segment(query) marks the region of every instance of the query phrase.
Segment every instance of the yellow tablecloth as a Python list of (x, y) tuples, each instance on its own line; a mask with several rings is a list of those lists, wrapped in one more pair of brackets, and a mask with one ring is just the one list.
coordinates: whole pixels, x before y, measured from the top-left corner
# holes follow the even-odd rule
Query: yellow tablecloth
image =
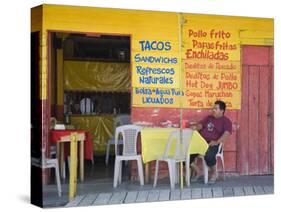
[[(175, 130), (181, 130), (178, 128), (143, 128), (141, 131), (142, 156), (143, 162), (146, 163), (155, 160), (160, 156), (164, 154), (165, 149), (168, 138), (171, 132)], [(207, 143), (204, 139), (197, 131), (193, 131), (193, 132), (189, 149), (189, 153), (192, 154), (199, 154), (204, 155), (208, 148), (208, 144)], [(169, 154), (172, 155), (174, 151), (175, 145), (172, 145), (170, 149), (171, 150)], [(172, 143), (175, 144), (175, 142)]]
[(95, 155), (105, 154), (107, 141), (113, 136), (114, 129), (113, 125), (115, 117), (115, 115), (105, 114), (102, 114), (98, 115), (72, 115), (70, 116), (70, 120), (71, 124), (75, 126), (75, 130), (76, 129), (86, 130), (90, 132), (92, 136), (94, 144), (93, 146)]

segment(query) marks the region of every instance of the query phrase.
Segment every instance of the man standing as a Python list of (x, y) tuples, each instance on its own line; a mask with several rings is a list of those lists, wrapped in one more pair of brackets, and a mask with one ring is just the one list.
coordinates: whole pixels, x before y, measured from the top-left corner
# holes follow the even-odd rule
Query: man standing
[[(229, 136), (232, 132), (232, 122), (226, 117), (224, 115), (226, 108), (226, 104), (221, 100), (216, 101), (212, 110), (212, 115), (208, 116), (197, 124), (190, 127), (194, 130), (198, 130), (199, 132), (209, 145), (209, 147), (206, 153), (204, 158), (207, 164), (210, 169), (210, 176), (209, 183), (215, 183), (217, 177), (216, 164), (216, 155), (218, 151), (219, 145), (227, 140)], [(191, 167), (195, 170), (196, 174), (194, 180), (197, 180), (201, 174), (199, 168), (195, 165), (194, 161), (197, 156), (196, 154), (190, 156)]]

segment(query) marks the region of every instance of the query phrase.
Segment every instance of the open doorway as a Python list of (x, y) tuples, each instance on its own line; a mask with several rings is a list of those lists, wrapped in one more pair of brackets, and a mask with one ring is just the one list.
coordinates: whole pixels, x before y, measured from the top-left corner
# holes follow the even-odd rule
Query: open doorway
[[(131, 93), (130, 36), (89, 33), (50, 32), (50, 76), (50, 116), (55, 118), (56, 124), (63, 125), (66, 129), (85, 130), (89, 135), (88, 141), (92, 144), (88, 145), (85, 141), (85, 162), (84, 166), (85, 178), (85, 182), (98, 179), (113, 179), (114, 157), (114, 145), (109, 150), (109, 157), (107, 166), (106, 159), (107, 144), (114, 134), (116, 126), (116, 120), (120, 116), (125, 116), (130, 118), (131, 110)], [(67, 179), (68, 175), (68, 168), (62, 170), (62, 178)], [(56, 152), (55, 146), (50, 141), (51, 147), (51, 151)], [(68, 167), (66, 159), (63, 166)]]

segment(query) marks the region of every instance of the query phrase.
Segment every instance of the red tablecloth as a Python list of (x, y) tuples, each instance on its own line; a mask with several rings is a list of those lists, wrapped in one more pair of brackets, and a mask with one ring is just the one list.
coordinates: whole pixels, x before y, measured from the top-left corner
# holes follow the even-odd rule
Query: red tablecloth
[[(84, 158), (88, 160), (92, 160), (93, 152), (92, 136), (91, 135), (88, 131), (82, 130), (51, 130), (50, 133), (50, 141), (53, 142), (58, 142), (61, 138), (62, 136), (66, 136), (71, 134), (73, 132), (81, 133), (85, 133), (85, 137), (86, 137), (84, 144)], [(69, 148), (65, 148), (67, 152), (68, 151), (69, 153)], [(68, 144), (67, 146), (69, 146)]]

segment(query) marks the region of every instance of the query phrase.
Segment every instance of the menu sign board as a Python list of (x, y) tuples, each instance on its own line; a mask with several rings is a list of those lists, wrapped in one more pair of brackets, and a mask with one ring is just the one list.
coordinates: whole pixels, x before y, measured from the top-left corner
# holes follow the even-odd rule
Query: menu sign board
[(219, 99), (225, 101), (228, 109), (240, 109), (241, 105), (241, 92), (240, 51), (239, 36), (238, 31), (215, 28), (208, 29), (204, 27), (200, 28), (183, 25), (182, 29), (181, 44), (181, 49), (179, 49), (179, 42), (170, 40), (134, 40), (133, 44), (132, 59), (132, 90), (133, 106), (146, 107), (156, 107), (179, 108), (200, 109), (212, 107), (214, 102)]
[(216, 100), (220, 99), (226, 102), (228, 109), (240, 109), (241, 82), (240, 63), (240, 49), (238, 32), (229, 30), (219, 29), (204, 29), (185, 26), (183, 29), (183, 47), (182, 51), (183, 71), (182, 81), (184, 89), (184, 96), (182, 99), (183, 108), (210, 108)]
[(135, 47), (132, 56), (132, 73), (133, 105), (143, 107), (158, 107), (179, 108), (181, 99), (183, 93), (180, 89), (180, 61), (179, 57), (178, 44), (174, 42), (165, 40), (138, 40), (133, 43)]

